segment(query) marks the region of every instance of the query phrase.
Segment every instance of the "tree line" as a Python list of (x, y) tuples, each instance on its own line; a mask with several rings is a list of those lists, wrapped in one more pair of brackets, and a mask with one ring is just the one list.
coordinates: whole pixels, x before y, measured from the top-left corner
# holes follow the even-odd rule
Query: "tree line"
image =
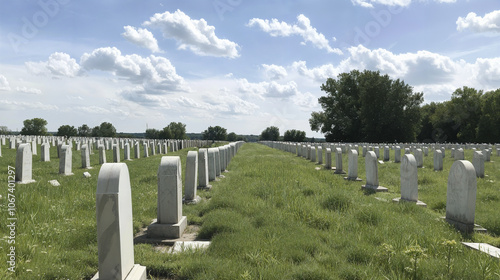
[(318, 112), (312, 112), (309, 122), (311, 130), (323, 132), (327, 142), (440, 142), (477, 142), (494, 143), (500, 141), (500, 89), (484, 93), (473, 88), (465, 87), (456, 89), (451, 96), (451, 100), (439, 103), (435, 102), (421, 106), (424, 100), (423, 93), (414, 92), (412, 87), (400, 79), (393, 80), (387, 75), (381, 75), (379, 71), (362, 71), (354, 70), (348, 73), (338, 74), (337, 79), (329, 78), (320, 88), (327, 94), (317, 99), (323, 110)]

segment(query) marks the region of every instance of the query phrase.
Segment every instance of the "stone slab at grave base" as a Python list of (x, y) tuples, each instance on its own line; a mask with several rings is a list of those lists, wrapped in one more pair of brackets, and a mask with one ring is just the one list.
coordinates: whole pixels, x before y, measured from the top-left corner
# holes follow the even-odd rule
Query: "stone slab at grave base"
[(27, 180), (23, 181), (17, 181), (14, 183), (18, 184), (22, 184), (20, 185), (24, 184), (28, 184), (36, 182), (35, 180)]
[(493, 257), (498, 258), (500, 258), (500, 248), (498, 248), (486, 243), (472, 243), (462, 242), (462, 244), (468, 247), (488, 254)]
[(354, 178), (344, 177), (345, 180), (354, 181), (362, 181), (362, 179), (358, 177)]
[(148, 233), (148, 237), (153, 238), (179, 238), (187, 227), (187, 217), (183, 215), (177, 224), (158, 224), (156, 218), (150, 226), (149, 225), (147, 231)]
[(339, 174), (343, 175), (344, 174), (348, 174), (344, 171), (339, 171), (335, 170), (334, 174)]
[(412, 203), (416, 203), (417, 206), (420, 206), (426, 208), (427, 206), (427, 204), (423, 202), (418, 200), (417, 202), (413, 201), (406, 200), (401, 198), (394, 198), (392, 201), (396, 203), (399, 203), (400, 201), (405, 202)]
[(209, 246), (211, 242), (209, 241), (176, 241), (172, 247), (170, 251), (170, 253), (176, 253), (193, 250), (203, 250), (209, 247)]
[(388, 192), (388, 189), (384, 187), (380, 186), (363, 185), (362, 184), (362, 189), (372, 190), (376, 192)]
[(480, 233), (486, 233), (487, 231), (486, 229), (479, 225), (475, 224), (467, 224), (460, 222), (455, 221), (450, 219), (448, 219), (445, 217), (443, 217), (448, 223), (452, 225), (458, 230), (462, 232), (469, 233), (475, 232)]
[[(146, 271), (146, 267), (138, 264), (134, 264), (133, 268), (131, 270), (127, 276), (126, 276), (125, 280), (146, 280), (147, 278)], [(96, 273), (94, 277), (90, 280), (99, 280), (99, 273)]]
[(182, 201), (184, 203), (182, 204), (186, 204), (190, 205), (193, 204), (197, 204), (201, 201), (201, 197), (200, 196), (196, 196), (195, 198), (191, 200), (186, 200), (184, 197)]
[[(187, 225), (186, 229), (182, 235), (178, 238), (163, 238), (159, 237), (157, 238), (153, 238), (148, 236), (147, 228), (142, 228), (134, 237), (134, 244), (151, 244), (158, 248), (160, 251), (165, 253), (169, 251), (171, 246), (174, 246), (176, 242), (196, 241), (198, 234), (199, 230), (199, 226), (195, 225)], [(167, 250), (165, 247), (166, 246), (170, 247)]]
[(224, 175), (220, 175), (218, 176), (217, 177), (222, 179), (226, 177)]

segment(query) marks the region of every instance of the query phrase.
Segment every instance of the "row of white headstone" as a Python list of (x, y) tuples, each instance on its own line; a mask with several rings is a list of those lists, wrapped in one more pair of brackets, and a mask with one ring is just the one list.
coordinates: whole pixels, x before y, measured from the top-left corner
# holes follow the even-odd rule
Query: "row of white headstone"
[[(482, 152), (474, 151), (473, 163), (464, 159), (464, 153), (462, 148), (452, 149), (451, 156), (455, 159), (448, 177), (446, 212), (446, 220), (460, 230), (466, 232), (471, 232), (474, 228), (474, 221), (477, 185), (476, 177), (484, 177), (484, 160), (490, 161), (491, 150), (485, 147)], [(405, 153), (401, 160), (401, 150), (400, 146), (395, 146), (395, 162), (401, 162), (400, 171), (401, 198), (393, 200), (397, 202), (401, 200), (413, 202), (421, 206), (426, 206), (426, 204), (418, 200), (418, 168), (423, 166), (423, 153), (421, 149), (415, 147), (413, 155), (410, 148), (405, 148)], [(322, 165), (322, 146), (305, 145), (300, 143), (278, 142), (263, 141), (265, 145), (293, 153)], [(387, 191), (387, 189), (379, 185), (378, 174), (378, 161), (379, 157), (376, 153), (378, 147), (374, 147), (372, 152), (371, 146), (363, 146), (363, 152), (365, 156), (366, 184), (363, 188), (378, 191)], [(349, 171), (347, 179), (358, 180), (357, 173), (357, 161), (359, 146), (355, 145), (349, 152)], [(445, 147), (434, 150), (434, 171), (443, 170), (443, 159), (445, 152)], [(335, 153), (337, 165), (335, 169), (337, 174), (342, 173), (342, 149), (338, 146)], [(331, 149), (326, 147), (325, 168), (331, 169)], [(384, 146), (384, 161), (389, 161), (389, 146)], [(424, 146), (426, 156), (428, 151)], [(500, 147), (497, 146), (497, 155)], [(316, 161), (316, 150), (318, 159)]]
[[(96, 209), (97, 223), (99, 271), (92, 279), (146, 279), (146, 268), (134, 263), (133, 233), (131, 191), (130, 178), (126, 163), (106, 163), (101, 166), (98, 178), (96, 197)], [(157, 173), (158, 179), (157, 218), (147, 229), (148, 238), (173, 239), (180, 237), (187, 225), (187, 217), (182, 215), (182, 182), (181, 161), (179, 156), (163, 156)], [(196, 196), (196, 186), (198, 181), (200, 187), (207, 187), (210, 179), (208, 175), (212, 173), (216, 174), (225, 171), (230, 161), (241, 146), (243, 142), (237, 142), (216, 148), (200, 149), (196, 151), (189, 151), (187, 155), (185, 181), (185, 200), (191, 196)]]
[[(22, 184), (34, 182), (32, 175), (32, 166), (33, 160), (32, 156), (36, 155), (37, 145), (37, 141), (31, 141), (28, 143), (19, 142), (11, 139), (12, 143), (17, 143), (12, 147), (17, 148), (16, 161), (16, 181)], [(66, 143), (57, 138), (57, 152), (59, 159), (59, 174), (68, 176), (73, 175), (72, 170), (72, 145)], [(88, 144), (91, 141), (79, 146), (81, 153), (82, 169), (91, 169), (90, 158), (92, 151), (92, 145)], [(99, 165), (107, 163), (105, 146), (102, 144), (104, 140), (98, 140), (95, 142), (99, 151)], [(41, 161), (46, 162), (50, 161), (50, 146), (49, 142), (42, 142), (41, 147)], [(155, 155), (154, 141), (143, 140), (144, 157), (149, 157), (149, 145), (151, 142), (151, 153)], [(119, 144), (113, 144), (113, 162), (117, 163), (121, 161), (121, 153)], [(124, 143), (123, 156), (124, 160), (131, 160), (130, 155), (130, 142)], [(192, 140), (194, 141), (185, 140), (184, 142), (186, 147), (195, 147), (204, 143), (204, 141)], [(168, 149), (167, 142), (162, 143), (158, 142), (158, 151), (166, 155)], [(133, 142), (136, 159), (140, 158), (139, 147), (139, 140)], [(171, 151), (177, 151), (178, 145), (176, 144), (181, 142), (170, 142)], [(116, 143), (120, 140), (116, 139)], [(1, 152), (1, 144), (0, 149)]]

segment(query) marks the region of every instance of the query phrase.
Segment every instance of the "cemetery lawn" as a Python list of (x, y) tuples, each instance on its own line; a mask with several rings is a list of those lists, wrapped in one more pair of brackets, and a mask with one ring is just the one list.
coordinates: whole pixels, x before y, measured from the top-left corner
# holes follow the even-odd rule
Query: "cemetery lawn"
[[(485, 178), (477, 180), (476, 223), (488, 229), (488, 234), (461, 235), (440, 218), (445, 215), (447, 178), (453, 160), (449, 156), (449, 149), (444, 160), (444, 171), (434, 172), (432, 166), (432, 151), (424, 160), (424, 168), (418, 170), (419, 182), (419, 199), (428, 204), (428, 209), (408, 203), (393, 204), (392, 198), (399, 197), (399, 164), (388, 162), (378, 165), (380, 185), (388, 188), (390, 192), (373, 194), (361, 190), (362, 182), (345, 181), (343, 177), (305, 159), (255, 143), (243, 145), (230, 163), (224, 178), (212, 183), (213, 187), (210, 191), (197, 191), (203, 200), (200, 204), (183, 206), (183, 214), (188, 217), (188, 224), (200, 226), (198, 239), (213, 241), (207, 251), (193, 251), (176, 254), (162, 253), (150, 244), (135, 244), (135, 263), (146, 266), (150, 279), (415, 279), (484, 279), (498, 279), (500, 275), (500, 261), (460, 245), (460, 241), (485, 242), (500, 247), (500, 157), (492, 155), (491, 162), (485, 162)], [(15, 151), (2, 146), (0, 189), (0, 225), (2, 236), (0, 247), (2, 251), (0, 279), (89, 279), (98, 271), (95, 211), (95, 193), (99, 168), (97, 150), (91, 157), (92, 170), (81, 169), (80, 152), (73, 150), (73, 176), (58, 175), (59, 162), (55, 149), (51, 146), (51, 162), (40, 163), (40, 144), (37, 155), (33, 155), (33, 178), (35, 183), (16, 186), (16, 272), (12, 274), (6, 270), (9, 231), (7, 227), (7, 166), (15, 166)], [(131, 179), (134, 227), (135, 232), (148, 225), (156, 216), (157, 171), (162, 155), (126, 161)], [(186, 149), (168, 154), (181, 156), (183, 175), (187, 151), (196, 149)], [(364, 157), (358, 156), (359, 177), (365, 179)], [(47, 181), (57, 179), (62, 185), (54, 188)], [(465, 159), (472, 160), (472, 151), (466, 151)], [(93, 177), (86, 179), (82, 175), (87, 170)], [(108, 150), (107, 159), (112, 161), (112, 153)], [(342, 165), (347, 169), (347, 155)]]

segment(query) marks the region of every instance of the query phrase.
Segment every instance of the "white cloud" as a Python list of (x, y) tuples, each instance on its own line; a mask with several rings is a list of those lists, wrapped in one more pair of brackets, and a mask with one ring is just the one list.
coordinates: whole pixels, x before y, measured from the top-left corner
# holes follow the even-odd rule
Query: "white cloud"
[(267, 97), (276, 98), (286, 98), (290, 97), (294, 95), (298, 92), (297, 85), (294, 81), (290, 81), (285, 84), (280, 84), (274, 81), (268, 82), (251, 83), (246, 79), (238, 79), (238, 91), (242, 93), (249, 94), (253, 96), (257, 97), (263, 100)]
[(215, 27), (210, 25), (203, 19), (196, 20), (191, 18), (180, 10), (173, 13), (167, 12), (162, 14), (157, 13), (142, 25), (162, 30), (164, 38), (174, 38), (179, 44), (179, 49), (188, 49), (199, 55), (206, 56), (224, 57), (233, 58), (239, 57), (238, 48), (238, 44), (227, 39), (220, 39), (215, 34)]
[(264, 73), (266, 76), (268, 78), (272, 80), (278, 80), (286, 77), (287, 76), (287, 72), (285, 68), (284, 67), (272, 64), (273, 65), (263, 64), (262, 63), (262, 67), (264, 68)]
[(138, 45), (138, 46), (147, 48), (154, 53), (160, 53), (162, 52), (158, 45), (157, 40), (151, 32), (146, 29), (141, 28), (137, 28), (130, 26), (124, 26), (125, 32), (121, 35), (126, 39), (134, 44)]
[(0, 100), (0, 109), (7, 110), (20, 110), (24, 111), (27, 109), (34, 109), (47, 111), (51, 111), (58, 110), (58, 106), (54, 105), (47, 105), (40, 102), (22, 102), (10, 100)]
[(7, 91), (11, 89), (9, 85), (9, 83), (6, 77), (2, 75), (0, 75), (0, 90), (5, 91)]
[(337, 68), (331, 64), (325, 64), (318, 67), (312, 68), (307, 68), (306, 61), (297, 61), (292, 64), (291, 68), (296, 71), (301, 75), (309, 78), (315, 81), (320, 82), (325, 82), (327, 78), (332, 77), (336, 77), (340, 73), (338, 68)]
[(42, 91), (39, 89), (34, 88), (20, 87), (16, 87), (16, 91), (25, 93), (38, 95), (42, 94)]
[(488, 13), (483, 17), (477, 16), (474, 12), (470, 12), (465, 18), (459, 17), (456, 22), (458, 31), (462, 31), (466, 29), (470, 29), (475, 32), (500, 32), (500, 10), (495, 10), (495, 11)]
[(133, 84), (140, 85), (143, 93), (154, 94), (160, 95), (169, 93), (173, 91), (187, 91), (189, 90), (183, 78), (177, 74), (175, 68), (168, 59), (152, 55), (148, 57), (142, 57), (136, 54), (130, 55), (122, 55), (119, 49), (113, 47), (95, 49), (91, 54), (85, 53), (81, 58), (80, 63), (85, 70), (99, 70), (111, 72), (115, 75), (126, 79)]
[[(351, 2), (355, 5), (356, 5), (367, 8), (371, 8), (375, 7), (372, 5), (376, 4), (390, 6), (397, 6), (404, 7), (409, 6), (412, 2), (412, 0), (351, 0)], [(456, 3), (456, 0), (434, 0), (435, 2), (442, 3)]]
[(332, 48), (329, 44), (329, 40), (325, 38), (323, 34), (317, 32), (316, 28), (312, 27), (309, 18), (301, 14), (297, 17), (298, 23), (291, 25), (285, 22), (280, 22), (274, 18), (270, 21), (266, 19), (253, 18), (248, 22), (247, 26), (251, 27), (256, 25), (261, 28), (264, 32), (268, 33), (275, 38), (276, 36), (287, 37), (294, 35), (298, 35), (302, 37), (304, 41), (302, 44), (306, 44), (307, 42), (311, 42), (314, 46), (320, 49), (324, 49), (331, 53), (342, 54), (341, 50), (337, 48)]
[(26, 62), (25, 65), (30, 73), (37, 75), (51, 75), (56, 78), (61, 77), (74, 77), (80, 74), (81, 69), (79, 64), (78, 66), (75, 59), (71, 58), (69, 54), (59, 52), (55, 52), (49, 56), (48, 61), (44, 62)]
[(298, 91), (296, 95), (293, 99), (293, 103), (298, 106), (301, 110), (310, 112), (311, 111), (315, 109), (319, 109), (318, 107), (319, 105), (318, 100), (319, 99), (309, 92), (303, 93), (299, 92)]

